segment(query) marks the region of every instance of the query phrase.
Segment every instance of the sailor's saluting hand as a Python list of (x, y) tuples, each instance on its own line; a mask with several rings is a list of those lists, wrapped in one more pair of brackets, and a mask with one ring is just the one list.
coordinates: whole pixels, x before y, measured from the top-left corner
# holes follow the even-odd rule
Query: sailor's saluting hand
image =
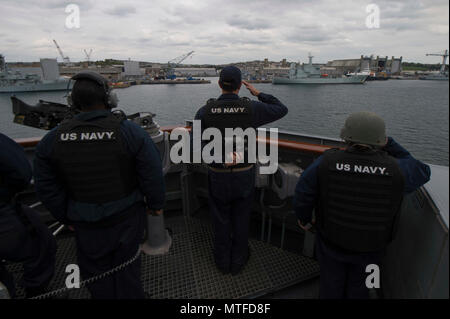
[(260, 93), (260, 91), (259, 91), (252, 85), (246, 81), (242, 80), (242, 84), (246, 85), (245, 86), (250, 92), (253, 96), (258, 96)]

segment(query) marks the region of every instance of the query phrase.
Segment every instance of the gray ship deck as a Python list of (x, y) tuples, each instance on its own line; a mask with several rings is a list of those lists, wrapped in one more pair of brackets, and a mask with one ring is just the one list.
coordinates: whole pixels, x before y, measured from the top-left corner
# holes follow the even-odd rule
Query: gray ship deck
[[(168, 254), (161, 256), (152, 256), (142, 255), (142, 280), (147, 297), (154, 299), (177, 298), (195, 299), (200, 298), (254, 298), (268, 295), (318, 276), (319, 270), (318, 264), (312, 259), (287, 251), (257, 240), (251, 239), (250, 244), (251, 254), (250, 259), (243, 272), (236, 276), (221, 274), (215, 267), (211, 251), (212, 247), (212, 230), (210, 224), (199, 219), (188, 217), (175, 217), (166, 219), (166, 226), (172, 229), (173, 244)], [(58, 240), (57, 262), (56, 267), (57, 271), (49, 287), (51, 291), (63, 287), (67, 275), (64, 271), (67, 264), (76, 262), (76, 252), (74, 238), (61, 235)], [(86, 288), (72, 289), (66, 297), (75, 299), (90, 298), (89, 293)], [(22, 268), (20, 264), (10, 264), (8, 267), (18, 283), (22, 274)], [(21, 287), (17, 287), (18, 298), (24, 298), (24, 292)]]

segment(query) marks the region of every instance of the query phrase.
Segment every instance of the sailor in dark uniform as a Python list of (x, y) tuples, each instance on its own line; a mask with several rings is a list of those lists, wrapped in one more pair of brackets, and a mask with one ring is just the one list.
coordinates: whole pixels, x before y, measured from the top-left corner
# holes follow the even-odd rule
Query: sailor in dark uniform
[(24, 274), (22, 280), (27, 298), (34, 297), (45, 292), (47, 287), (53, 276), (55, 267), (56, 242), (48, 227), (41, 221), (37, 212), (30, 208), (15, 201), (15, 195), (26, 188), (30, 183), (32, 176), (31, 166), (22, 147), (6, 136), (0, 133), (0, 256), (0, 280), (8, 289), (11, 297), (15, 297), (15, 287), (12, 276), (1, 262), (4, 261), (23, 263)]
[[(105, 79), (95, 72), (82, 72), (71, 78), (75, 81), (70, 98), (74, 107), (82, 111), (72, 119), (65, 120), (56, 128), (47, 134), (38, 145), (34, 160), (36, 189), (39, 197), (55, 218), (75, 230), (79, 265), (82, 277), (86, 279), (103, 273), (131, 259), (136, 253), (143, 238), (146, 220), (146, 213), (161, 214), (165, 199), (165, 188), (159, 151), (148, 134), (138, 125), (111, 111), (117, 104), (117, 99)], [(93, 298), (145, 298), (140, 278), (140, 270), (141, 262), (140, 258), (123, 269), (88, 286)]]
[[(233, 163), (226, 164), (224, 156), (222, 162), (210, 164), (208, 173), (209, 183), (209, 206), (215, 232), (214, 243), (214, 256), (216, 264), (221, 272), (226, 273), (238, 274), (244, 267), (249, 258), (248, 243), (249, 221), (254, 197), (255, 169), (253, 164), (249, 164), (245, 158), (241, 163), (238, 159)], [(219, 85), (222, 90), (222, 95), (217, 99), (212, 99), (196, 113), (195, 119), (201, 120), (202, 130), (209, 128), (218, 128), (224, 137), (225, 128), (255, 128), (277, 120), (286, 115), (288, 110), (278, 99), (271, 95), (260, 92), (251, 85), (241, 79), (241, 71), (234, 66), (224, 67), (220, 74)], [(252, 101), (247, 98), (241, 98), (237, 95), (243, 83), (252, 95), (258, 97), (259, 101)], [(225, 114), (227, 109), (239, 110), (230, 114)], [(237, 154), (232, 154), (234, 158), (241, 156)]]
[[(320, 264), (320, 297), (337, 299), (346, 298), (369, 298), (366, 282), (367, 275), (366, 266), (373, 264), (380, 267), (382, 253), (392, 239), (395, 232), (396, 219), (402, 200), (403, 194), (412, 192), (430, 180), (430, 167), (416, 159), (390, 137), (386, 137), (384, 121), (374, 113), (366, 112), (358, 112), (349, 116), (341, 133), (341, 137), (347, 144), (346, 150), (334, 149), (327, 151), (314, 162), (304, 171), (297, 184), (294, 199), (294, 205), (299, 224), (304, 230), (309, 230), (314, 223), (316, 231), (316, 256)], [(312, 214), (315, 207), (315, 222)]]

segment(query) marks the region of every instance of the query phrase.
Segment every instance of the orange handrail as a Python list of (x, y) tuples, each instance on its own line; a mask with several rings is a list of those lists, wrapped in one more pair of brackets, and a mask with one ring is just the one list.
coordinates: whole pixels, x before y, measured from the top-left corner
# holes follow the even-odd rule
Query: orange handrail
[[(283, 139), (278, 139), (278, 146), (284, 149), (287, 149), (297, 151), (313, 153), (317, 154), (321, 154), (328, 149), (332, 148), (332, 146), (323, 145), (307, 143), (305, 142), (291, 141)], [(14, 140), (24, 148), (34, 147), (38, 144), (41, 139), (39, 136), (34, 138), (19, 138)], [(174, 129), (178, 127), (183, 127), (190, 131), (191, 127), (186, 127), (179, 125), (174, 125), (172, 126), (167, 126), (161, 127), (162, 131), (170, 133)], [(268, 143), (274, 143), (274, 142), (267, 138)]]
[[(333, 146), (314, 144), (304, 142), (292, 141), (282, 139), (278, 139), (278, 143), (279, 147), (292, 150), (299, 151), (304, 151), (313, 153), (320, 154), (333, 147)], [(190, 131), (192, 127), (184, 126), (180, 126), (174, 125), (176, 126), (170, 126), (162, 127), (161, 129), (166, 132), (171, 132), (174, 128), (182, 127)], [(273, 143), (269, 138), (268, 141), (269, 143)]]

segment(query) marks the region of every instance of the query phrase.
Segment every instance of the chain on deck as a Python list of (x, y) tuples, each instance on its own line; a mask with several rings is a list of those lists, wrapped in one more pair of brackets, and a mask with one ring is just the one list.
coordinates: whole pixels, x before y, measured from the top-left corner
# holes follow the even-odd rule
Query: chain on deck
[[(142, 253), (142, 280), (147, 297), (156, 299), (169, 298), (248, 298), (260, 296), (318, 276), (319, 272), (318, 264), (314, 260), (278, 248), (269, 244), (250, 239), (251, 257), (243, 272), (236, 276), (221, 274), (215, 267), (212, 254), (212, 243), (213, 233), (210, 225), (202, 221), (190, 218), (177, 217), (166, 220), (166, 225), (173, 230), (173, 243), (169, 253), (162, 256), (148, 256)], [(74, 239), (70, 238), (58, 239), (58, 247), (56, 261), (56, 273), (48, 289), (53, 290), (63, 287), (67, 275), (64, 271), (67, 264), (76, 263), (76, 251)], [(71, 289), (67, 296), (69, 298), (89, 298), (90, 294), (85, 287), (78, 289)], [(18, 283), (22, 274), (22, 268), (20, 264), (12, 264), (7, 267), (13, 274)], [(24, 291), (21, 287), (17, 287), (17, 294), (19, 298), (24, 298)]]

